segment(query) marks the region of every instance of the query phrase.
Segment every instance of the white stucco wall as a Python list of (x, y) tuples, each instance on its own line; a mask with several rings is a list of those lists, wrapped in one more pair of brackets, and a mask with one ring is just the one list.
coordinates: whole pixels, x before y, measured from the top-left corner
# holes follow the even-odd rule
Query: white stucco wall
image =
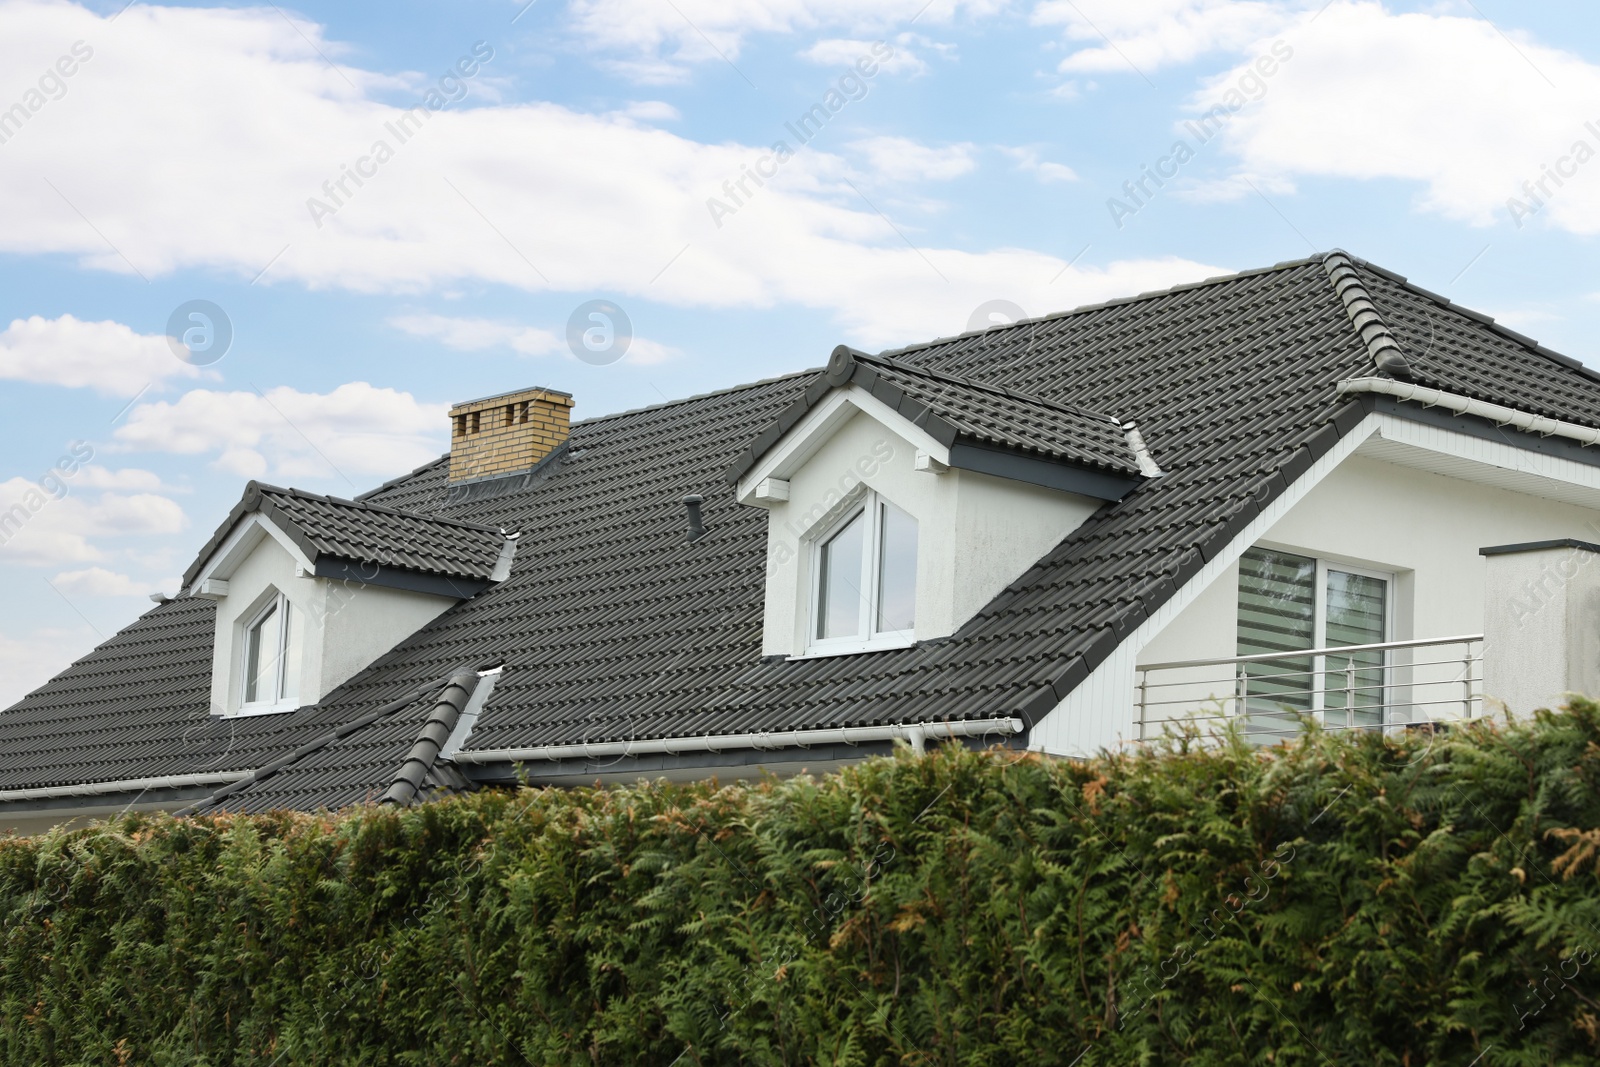
[[(1485, 561), (1478, 551), (1483, 547), (1567, 537), (1594, 539), (1591, 522), (1600, 523), (1599, 511), (1354, 455), (1341, 464), (1258, 540), (1258, 544), (1393, 574), (1394, 640), (1484, 633)], [(1233, 566), (1139, 653), (1139, 664), (1237, 654), (1237, 567)]]
[(1495, 637), (1484, 646), (1484, 690), (1513, 713), (1526, 714), (1538, 708), (1559, 707), (1568, 692), (1600, 697), (1600, 553), (1585, 548), (1565, 546), (1492, 555), (1486, 558), (1486, 633)]
[(298, 705), (313, 704), (455, 603), (455, 599), (337, 580), (296, 576), (296, 559), (272, 537), (264, 537), (228, 574), (228, 594), (217, 601), (211, 700), (212, 714), (237, 714), (242, 701), (242, 642), (245, 623), (253, 617), (271, 588), (284, 594), (293, 611), (289, 668)]
[(763, 653), (771, 656), (803, 654), (810, 622), (811, 538), (857, 501), (862, 484), (878, 492), (918, 521), (917, 597), (915, 635), (919, 641), (949, 635), (1094, 512), (1099, 501), (958, 469), (936, 474), (914, 470), (916, 446), (872, 418), (858, 412), (842, 423), (789, 477), (790, 500), (770, 503)]
[(1029, 744), (1053, 754), (1083, 755), (1137, 741), (1141, 731), (1135, 719), (1136, 664), (1228, 657), (1236, 654), (1237, 559), (1250, 545), (1265, 544), (1394, 573), (1395, 636), (1438, 637), (1487, 632), (1485, 563), (1480, 547), (1561, 538), (1600, 542), (1600, 468), (1382, 414), (1369, 415), (1264, 510), (1236, 539), (1163, 605), (1034, 726)]
[(295, 681), (297, 699), (313, 704), (318, 665), (314, 649), (318, 642), (306, 640), (315, 611), (321, 608), (321, 593), (312, 582), (295, 578), (296, 561), (272, 537), (265, 537), (237, 564), (228, 578), (229, 595), (217, 600), (212, 680), (211, 707), (212, 714), (234, 714), (242, 704), (242, 645), (244, 625), (257, 613), (269, 588), (285, 594), (292, 613), (289, 677)]

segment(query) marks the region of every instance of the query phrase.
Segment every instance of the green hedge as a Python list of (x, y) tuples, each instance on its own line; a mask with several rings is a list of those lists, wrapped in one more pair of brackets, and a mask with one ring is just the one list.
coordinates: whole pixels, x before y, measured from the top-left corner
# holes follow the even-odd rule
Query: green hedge
[(1600, 1052), (1600, 891), (1600, 707), (1583, 703), (1525, 724), (1405, 740), (1318, 735), (1270, 752), (1175, 738), (1162, 747), (1080, 763), (968, 750), (873, 760), (836, 777), (740, 785), (482, 794), (407, 810), (190, 819), (127, 817), (107, 826), (0, 843), (0, 1054), (6, 1064), (1167, 1064), (1591, 1064)]

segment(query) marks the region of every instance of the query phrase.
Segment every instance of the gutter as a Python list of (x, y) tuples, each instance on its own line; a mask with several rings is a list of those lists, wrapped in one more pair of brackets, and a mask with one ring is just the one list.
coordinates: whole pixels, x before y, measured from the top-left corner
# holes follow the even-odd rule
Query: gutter
[(865, 743), (899, 740), (907, 741), (916, 752), (922, 753), (926, 739), (938, 740), (999, 734), (1012, 735), (1024, 732), (1023, 722), (1015, 717), (947, 722), (931, 722), (885, 726), (764, 732), (590, 743), (456, 752), (451, 759), (458, 764), (482, 764), (665, 754), (674, 755), (730, 749), (750, 749), (765, 750), (833, 744), (855, 745)]
[(1386, 395), (1402, 400), (1416, 402), (1428, 407), (1440, 407), (1458, 414), (1470, 415), (1543, 436), (1554, 436), (1576, 441), (1584, 445), (1600, 444), (1600, 429), (1542, 416), (1452, 393), (1385, 378), (1365, 377), (1338, 382), (1336, 388), (1338, 395), (1360, 393)]
[(203, 786), (219, 786), (241, 781), (254, 772), (248, 771), (206, 772), (46, 787), (0, 790), (0, 804), (20, 801), (95, 796), (118, 793)]

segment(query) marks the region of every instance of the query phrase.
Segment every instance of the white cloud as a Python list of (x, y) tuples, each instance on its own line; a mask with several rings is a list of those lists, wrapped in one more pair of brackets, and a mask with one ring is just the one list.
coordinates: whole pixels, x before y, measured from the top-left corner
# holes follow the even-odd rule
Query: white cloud
[[(64, 594), (77, 594), (89, 596), (145, 596), (158, 590), (156, 586), (136, 580), (125, 575), (97, 566), (58, 573), (51, 581)], [(168, 588), (174, 588), (178, 582), (174, 579), (167, 583)]]
[(95, 638), (86, 626), (81, 631), (47, 628), (33, 631), (22, 637), (13, 637), (0, 634), (0, 709), (8, 708), (28, 693), (49, 681), (85, 652)]
[[(316, 227), (306, 203), (342, 169), (367, 157), (401, 112), (371, 95), (381, 78), (340, 66), (362, 89), (351, 89), (274, 11), (130, 7), (112, 25), (72, 4), (0, 0), (0, 70), (33, 69), (76, 38), (94, 42), (94, 56), (73, 76), (66, 97), (49, 103), (4, 145), (0, 200), (8, 206), (0, 252), (77, 255), (87, 265), (128, 274), (130, 268), (78, 214), (78, 210), (150, 277), (182, 268), (224, 270), (252, 279), (271, 261), (260, 285), (295, 283), (368, 292), (425, 291), (481, 282), (586, 295), (602, 292), (695, 308), (797, 306), (829, 312), (852, 344), (897, 343), (961, 327), (968, 309), (1002, 289), (1031, 293), (1059, 275), (1046, 307), (1058, 308), (1207, 276), (1217, 267), (1169, 260), (1136, 260), (1062, 273), (1063, 259), (1039, 253), (938, 248), (901, 223), (898, 233), (842, 182), (848, 169), (838, 157), (803, 149), (732, 218), (712, 218), (706, 200), (768, 152), (771, 143), (706, 145), (625, 119), (585, 114), (543, 103), (449, 109), (436, 113), (384, 164)], [(180, 151), (147, 131), (151, 114), (204, 150)], [(264, 460), (251, 451), (229, 455), (230, 471), (259, 468)], [(672, 7), (651, 2), (638, 13), (651, 23)], [(77, 211), (38, 178), (48, 174)], [(923, 19), (949, 15), (937, 3)], [(776, 122), (770, 139), (791, 136)]]
[[(1515, 223), (1506, 201), (1514, 197), (1536, 209), (1522, 182), (1537, 182), (1566, 156), (1570, 174), (1560, 186), (1545, 178), (1543, 207), (1521, 221), (1528, 226), (1554, 226), (1584, 234), (1600, 233), (1600, 130), (1584, 125), (1600, 118), (1600, 68), (1570, 53), (1518, 36), (1515, 47), (1481, 18), (1422, 14), (1390, 14), (1380, 4), (1343, 2), (1330, 6), (1306, 32), (1288, 36), (1295, 53), (1268, 82), (1261, 97), (1236, 112), (1220, 140), (1237, 157), (1239, 173), (1289, 184), (1298, 176), (1409, 180), (1420, 184), (1419, 206), (1449, 218), (1481, 225)], [(1220, 76), (1191, 100), (1195, 110), (1215, 104), (1219, 90), (1242, 76), (1243, 66)], [(1569, 157), (1580, 140), (1594, 157), (1579, 166)]]
[(886, 59), (881, 58), (881, 53), (874, 53), (873, 46), (876, 42), (872, 40), (840, 38), (830, 38), (819, 40), (800, 53), (801, 57), (820, 65), (835, 67), (852, 67), (864, 56), (877, 63), (880, 73), (917, 75), (927, 71), (927, 65), (912, 49), (913, 42), (937, 48), (914, 35), (901, 34), (893, 42), (893, 54)]
[(215, 466), (239, 477), (329, 477), (400, 473), (438, 456), (447, 446), (447, 405), (420, 403), (408, 393), (352, 381), (324, 394), (301, 392), (287, 386), (264, 393), (193, 390), (172, 402), (148, 402), (137, 405), (114, 434), (118, 448), (192, 455), (215, 453)]
[(153, 472), (137, 468), (108, 469), (95, 463), (84, 467), (71, 478), (72, 485), (98, 489), (158, 491), (173, 491), (171, 487), (164, 486), (159, 476)]
[(144, 534), (174, 534), (186, 529), (187, 519), (178, 503), (156, 493), (85, 492), (88, 483), (80, 483), (75, 475), (59, 481), (65, 487), (46, 486), (19, 476), (0, 483), (0, 562), (54, 564), (100, 561), (106, 556), (94, 540)]
[[(502, 347), (509, 348), (523, 355), (538, 356), (565, 353), (572, 358), (564, 339), (545, 329), (480, 318), (443, 316), (435, 314), (414, 314), (392, 317), (388, 323), (414, 336), (431, 338), (459, 351), (479, 351)], [(623, 362), (636, 365), (649, 365), (663, 362), (681, 354), (680, 349), (636, 336), (631, 339)]]
[(0, 378), (76, 388), (90, 388), (105, 394), (131, 396), (146, 386), (171, 377), (198, 378), (200, 370), (176, 357), (164, 336), (136, 334), (130, 327), (113, 321), (85, 322), (67, 314), (51, 320), (38, 316), (13, 320), (0, 335)]
[(1039, 149), (1032, 147), (1014, 147), (1000, 146), (999, 151), (1013, 160), (1020, 171), (1033, 174), (1041, 183), (1069, 182), (1078, 180), (1078, 175), (1069, 167), (1063, 164), (1041, 160)]
[(643, 123), (675, 121), (681, 119), (681, 113), (675, 106), (663, 101), (647, 100), (632, 102), (609, 113), (610, 115)]
[(901, 0), (678, 0), (665, 4), (652, 0), (578, 0), (571, 7), (574, 26), (592, 45), (634, 57), (633, 74), (667, 81), (688, 64), (737, 60), (745, 38), (753, 34), (786, 34), (830, 28), (845, 28), (865, 34), (885, 34), (901, 30), (915, 14), (921, 27), (950, 22), (959, 14), (979, 18), (1005, 8), (1007, 0), (936, 0), (920, 13)]
[(389, 324), (411, 335), (437, 340), (449, 347), (461, 351), (476, 351), (506, 346), (524, 355), (539, 356), (556, 353), (563, 348), (563, 340), (551, 331), (481, 318), (443, 316), (436, 314), (413, 314), (391, 317)]
[(1082, 45), (1059, 64), (1063, 72), (1149, 73), (1168, 65), (1188, 62), (1213, 51), (1239, 51), (1264, 38), (1280, 33), (1320, 5), (1320, 0), (1293, 0), (1289, 3), (1271, 3), (1261, 0), (1118, 0), (1044, 0), (1036, 6), (1031, 17), (1037, 25), (1062, 25), (1069, 44)]
[(849, 146), (864, 155), (868, 165), (878, 178), (890, 181), (950, 180), (973, 171), (977, 165), (974, 156), (976, 146), (970, 143), (960, 143), (939, 147), (924, 145), (912, 139), (898, 136), (876, 136), (851, 142)]
[(660, 364), (680, 356), (683, 352), (674, 346), (666, 345), (649, 338), (634, 337), (630, 343), (625, 356), (621, 362), (625, 364), (644, 366)]
[(1175, 195), (1182, 199), (1196, 203), (1215, 203), (1235, 201), (1258, 194), (1293, 194), (1296, 190), (1295, 184), (1281, 175), (1237, 172), (1218, 179), (1179, 184), (1175, 189)]

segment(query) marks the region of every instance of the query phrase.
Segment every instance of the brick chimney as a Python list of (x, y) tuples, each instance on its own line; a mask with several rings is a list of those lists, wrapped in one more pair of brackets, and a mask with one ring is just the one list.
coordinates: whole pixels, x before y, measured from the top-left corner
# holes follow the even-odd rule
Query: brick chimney
[(455, 483), (515, 473), (530, 469), (567, 439), (572, 395), (538, 387), (456, 404), (451, 409), (451, 455), (449, 481)]

